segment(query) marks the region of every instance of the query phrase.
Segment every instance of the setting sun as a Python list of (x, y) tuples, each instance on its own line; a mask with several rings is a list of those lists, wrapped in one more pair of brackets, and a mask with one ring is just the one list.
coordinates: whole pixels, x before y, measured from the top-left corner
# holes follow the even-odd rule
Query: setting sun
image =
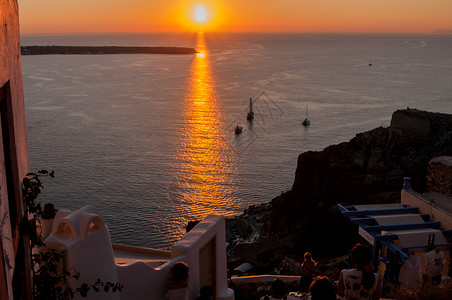
[(195, 19), (198, 23), (202, 23), (206, 22), (208, 16), (207, 13), (206, 9), (202, 5), (198, 5), (195, 9), (194, 15)]

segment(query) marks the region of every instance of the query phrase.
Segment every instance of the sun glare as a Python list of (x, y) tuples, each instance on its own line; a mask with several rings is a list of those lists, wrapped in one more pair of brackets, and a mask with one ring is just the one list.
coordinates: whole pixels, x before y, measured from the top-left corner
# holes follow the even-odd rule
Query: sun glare
[(205, 23), (207, 20), (208, 15), (206, 10), (203, 5), (198, 5), (195, 9), (194, 14), (195, 20), (199, 23)]

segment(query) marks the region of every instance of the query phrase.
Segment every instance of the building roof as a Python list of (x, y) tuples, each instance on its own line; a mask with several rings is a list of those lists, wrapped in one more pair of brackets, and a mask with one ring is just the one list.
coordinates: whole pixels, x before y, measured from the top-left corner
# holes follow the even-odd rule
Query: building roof
[(430, 193), (426, 193), (422, 194), (422, 198), (429, 201), (429, 202), (445, 212), (446, 213), (452, 216), (452, 197), (450, 197), (444, 194), (437, 192), (428, 192)]
[(393, 204), (377, 204), (361, 205), (343, 206), (338, 204), (339, 209), (343, 215), (348, 217), (353, 222), (360, 227), (359, 233), (368, 241), (372, 244), (377, 240), (385, 245), (399, 257), (404, 260), (408, 258), (408, 250), (414, 248), (424, 248), (432, 244), (439, 246), (452, 246), (452, 243), (448, 243), (447, 238), (452, 237), (452, 230), (442, 230), (440, 222), (434, 222), (430, 220), (430, 216), (426, 214), (418, 214), (418, 207), (412, 207), (399, 203)]

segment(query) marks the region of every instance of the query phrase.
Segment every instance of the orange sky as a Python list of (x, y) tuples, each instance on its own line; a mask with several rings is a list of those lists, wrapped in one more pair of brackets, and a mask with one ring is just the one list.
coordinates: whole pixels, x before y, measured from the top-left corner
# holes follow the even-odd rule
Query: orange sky
[[(452, 0), (276, 0), (199, 0), (53, 0), (19, 0), (21, 29), (22, 33), (64, 33), (87, 32), (155, 32), (204, 30), (209, 31), (288, 31), (311, 32), (413, 32), (428, 33), (438, 29), (452, 29)], [(204, 4), (210, 18), (204, 26), (195, 25), (193, 14), (196, 4)]]

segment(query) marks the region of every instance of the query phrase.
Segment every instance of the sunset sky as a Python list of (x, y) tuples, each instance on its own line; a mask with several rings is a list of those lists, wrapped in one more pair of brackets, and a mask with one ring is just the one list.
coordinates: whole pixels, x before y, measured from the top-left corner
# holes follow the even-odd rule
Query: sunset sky
[[(213, 0), (209, 1), (183, 0), (25, 0), (19, 0), (21, 29), (22, 33), (74, 33), (97, 32), (162, 32), (203, 30), (208, 31), (285, 31), (308, 32), (383, 32), (428, 33), (438, 29), (452, 29), (452, 0), (280, 0)], [(205, 8), (205, 21), (201, 22), (195, 19), (195, 10), (199, 4)]]

